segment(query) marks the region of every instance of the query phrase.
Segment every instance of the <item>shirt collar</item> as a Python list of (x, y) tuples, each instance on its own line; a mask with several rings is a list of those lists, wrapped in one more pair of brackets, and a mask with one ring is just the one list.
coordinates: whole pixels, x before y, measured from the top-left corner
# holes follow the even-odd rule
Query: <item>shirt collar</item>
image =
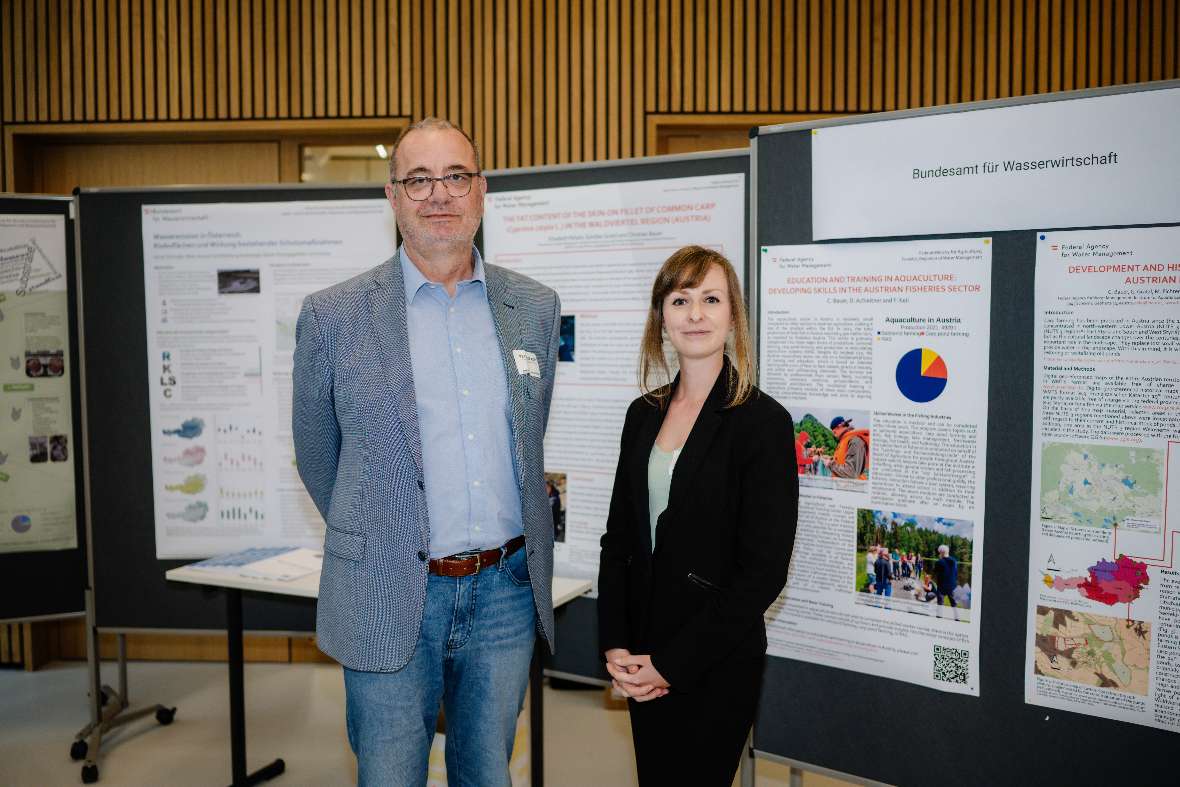
[[(404, 283), (406, 303), (410, 303), (423, 286), (434, 283), (427, 278), (413, 262), (403, 243), (399, 250)], [(486, 288), (486, 278), (485, 267), (479, 249), (472, 245), (473, 273), (469, 279), (464, 279), (459, 282), (459, 286), (471, 282), (481, 282)]]

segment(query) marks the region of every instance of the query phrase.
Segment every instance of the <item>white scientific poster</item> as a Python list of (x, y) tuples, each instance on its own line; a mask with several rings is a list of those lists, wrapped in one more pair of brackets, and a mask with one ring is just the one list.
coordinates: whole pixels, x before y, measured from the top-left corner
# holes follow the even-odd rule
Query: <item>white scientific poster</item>
[(555, 571), (559, 575), (595, 579), (618, 456), (619, 441), (628, 404), (639, 394), (637, 379), (639, 349), (653, 281), (660, 266), (677, 249), (693, 243), (713, 248), (726, 255), (742, 275), (745, 257), (745, 176), (741, 173), (496, 193), (488, 194), (483, 228), (485, 257), (490, 262), (524, 273), (557, 290), (562, 300), (561, 335), (555, 390), (545, 443), (546, 474), (553, 503), (555, 530)]
[(1036, 328), (1030, 556), (1024, 698), (1033, 704), (1180, 732), (1180, 566), (1177, 543), (1180, 532), (1180, 227), (1038, 233), (1035, 296)]
[(9, 215), (0, 215), (0, 417), (0, 553), (71, 549), (77, 547), (75, 481), (73, 453), (76, 449), (72, 419), (71, 382), (74, 372), (69, 343), (69, 306), (66, 276), (66, 221), (63, 215)]
[(991, 245), (988, 237), (894, 242), (763, 247), (761, 257), (760, 386), (786, 406), (795, 420), (800, 497), (798, 527), (788, 586), (766, 614), (769, 654), (895, 679), (946, 691), (978, 696), (991, 284)]
[(175, 205), (145, 205), (142, 209), (156, 543), (157, 558), (199, 558), (257, 546), (322, 546), (324, 523), (298, 476), (291, 433), (292, 367), (296, 322), (303, 297), (380, 264), (396, 251), (392, 213), (384, 199)]

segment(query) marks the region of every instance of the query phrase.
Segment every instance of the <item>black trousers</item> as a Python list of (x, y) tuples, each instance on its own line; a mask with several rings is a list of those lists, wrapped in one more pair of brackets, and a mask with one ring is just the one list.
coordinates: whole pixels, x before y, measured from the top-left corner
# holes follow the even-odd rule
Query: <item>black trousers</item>
[(756, 712), (765, 658), (742, 656), (725, 660), (709, 671), (707, 677), (689, 691), (678, 691), (675, 686), (665, 697), (641, 703), (629, 699), (629, 706), (639, 785), (646, 787), (665, 785), (690, 785), (702, 787), (729, 787), (735, 774)]

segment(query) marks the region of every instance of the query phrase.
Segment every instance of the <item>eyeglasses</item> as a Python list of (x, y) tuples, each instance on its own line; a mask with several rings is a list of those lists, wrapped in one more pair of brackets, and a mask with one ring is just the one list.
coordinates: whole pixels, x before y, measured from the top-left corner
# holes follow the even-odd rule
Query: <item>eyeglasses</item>
[(470, 192), (474, 178), (478, 177), (483, 173), (477, 172), (452, 172), (440, 177), (420, 176), (412, 176), (398, 180), (394, 179), (392, 183), (402, 185), (407, 197), (415, 201), (424, 201), (432, 195), (436, 183), (442, 183), (447, 193), (454, 198), (466, 197)]

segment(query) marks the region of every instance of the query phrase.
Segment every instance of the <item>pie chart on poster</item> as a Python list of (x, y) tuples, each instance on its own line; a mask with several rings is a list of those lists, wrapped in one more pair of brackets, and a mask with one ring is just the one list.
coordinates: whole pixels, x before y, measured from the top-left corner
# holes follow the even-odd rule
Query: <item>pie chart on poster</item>
[(32, 525), (30, 516), (21, 514), (14, 517), (11, 522), (12, 529), (17, 533), (23, 533), (28, 532)]
[(897, 364), (895, 376), (898, 389), (907, 399), (919, 403), (929, 402), (940, 396), (946, 387), (948, 379), (946, 361), (936, 352), (928, 348), (916, 348), (904, 354)]

